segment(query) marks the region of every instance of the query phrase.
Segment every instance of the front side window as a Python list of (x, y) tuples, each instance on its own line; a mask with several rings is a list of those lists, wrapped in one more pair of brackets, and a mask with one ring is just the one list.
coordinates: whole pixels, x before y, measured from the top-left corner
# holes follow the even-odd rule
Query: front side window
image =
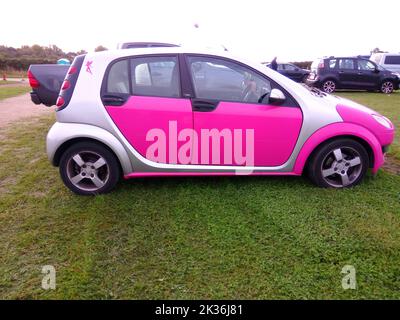
[(113, 64), (110, 69), (108, 76), (106, 88), (106, 93), (123, 94), (129, 94), (129, 87), (128, 64), (128, 60), (122, 60)]
[(179, 66), (177, 57), (147, 57), (143, 58), (132, 58), (130, 63), (131, 67), (132, 87), (133, 95), (155, 96), (164, 97), (179, 97), (180, 95)]
[(339, 68), (342, 69), (350, 70), (354, 69), (354, 60), (352, 59), (340, 59), (339, 64)]
[(197, 98), (224, 101), (232, 101), (250, 103), (257, 103), (271, 92), (271, 84), (269, 80), (261, 76), (249, 69), (239, 64), (223, 59), (208, 57), (189, 56), (188, 59), (189, 69), (191, 73), (192, 80)]
[(373, 63), (367, 60), (358, 60), (358, 70), (369, 71), (374, 71), (375, 69), (375, 67)]

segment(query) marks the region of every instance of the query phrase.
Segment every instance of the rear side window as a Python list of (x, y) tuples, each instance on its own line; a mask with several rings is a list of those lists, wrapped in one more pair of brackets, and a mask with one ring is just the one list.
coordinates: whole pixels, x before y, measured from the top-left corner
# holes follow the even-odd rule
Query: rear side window
[(107, 87), (106, 91), (109, 93), (118, 93), (129, 94), (129, 87), (128, 64), (128, 60), (122, 60), (113, 64), (109, 72), (107, 82)]
[(342, 69), (349, 70), (353, 70), (354, 68), (354, 60), (352, 59), (340, 59), (339, 62), (339, 68)]
[(386, 55), (384, 64), (393, 64), (400, 65), (400, 56), (387, 56)]
[(133, 95), (155, 96), (168, 97), (179, 97), (180, 95), (179, 66), (177, 57), (146, 57), (144, 58), (135, 58), (131, 59), (131, 78)]
[(330, 59), (328, 64), (330, 69), (334, 69), (336, 67), (337, 59)]

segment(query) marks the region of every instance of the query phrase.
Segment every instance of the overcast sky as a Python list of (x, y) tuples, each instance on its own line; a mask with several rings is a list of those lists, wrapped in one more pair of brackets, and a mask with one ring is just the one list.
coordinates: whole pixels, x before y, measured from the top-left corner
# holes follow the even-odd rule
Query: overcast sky
[[(244, 0), (240, 1), (204, 0), (128, 0), (97, 1), (79, 0), (14, 0), (1, 2), (1, 15), (0, 44), (16, 47), (35, 44), (44, 45), (55, 44), (65, 51), (92, 50), (100, 44), (113, 49), (119, 41), (162, 41), (203, 46), (216, 46), (222, 44), (232, 52), (260, 61), (265, 61), (277, 56), (279, 60), (295, 61), (308, 60), (327, 55), (349, 55), (368, 54), (370, 50), (376, 47), (393, 52), (400, 52), (400, 0), (370, 1), (349, 0), (323, 1), (306, 0), (298, 1), (281, 0), (271, 1)], [(193, 26), (198, 23), (198, 30)]]

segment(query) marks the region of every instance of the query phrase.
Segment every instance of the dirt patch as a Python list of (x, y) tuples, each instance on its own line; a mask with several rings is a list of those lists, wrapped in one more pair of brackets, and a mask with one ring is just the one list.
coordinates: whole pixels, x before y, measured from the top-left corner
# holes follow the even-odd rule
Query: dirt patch
[(397, 160), (391, 157), (385, 157), (385, 162), (383, 166), (382, 167), (385, 171), (398, 175), (400, 175), (400, 161)]
[(54, 107), (47, 107), (43, 105), (35, 105), (30, 99), (30, 94), (25, 94), (19, 96), (5, 99), (0, 102), (0, 128), (10, 125), (16, 121), (24, 119), (30, 119), (33, 117), (37, 117), (54, 112)]

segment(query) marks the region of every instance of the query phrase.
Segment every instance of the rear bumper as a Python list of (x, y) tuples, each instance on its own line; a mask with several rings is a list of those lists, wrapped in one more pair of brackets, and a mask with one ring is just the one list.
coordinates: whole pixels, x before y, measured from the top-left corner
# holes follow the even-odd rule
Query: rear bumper
[(31, 100), (34, 104), (38, 105), (42, 103), (39, 97), (36, 92), (32, 91), (31, 93), (30, 91)]

